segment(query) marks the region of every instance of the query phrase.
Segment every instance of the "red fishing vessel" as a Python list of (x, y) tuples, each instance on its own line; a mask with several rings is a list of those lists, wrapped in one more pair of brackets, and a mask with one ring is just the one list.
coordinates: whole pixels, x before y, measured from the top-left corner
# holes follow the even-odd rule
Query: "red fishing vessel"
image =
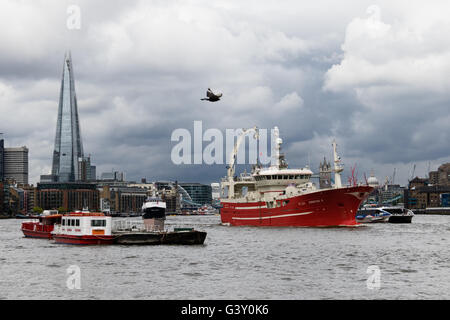
[(56, 225), (52, 233), (54, 239), (56, 243), (89, 245), (94, 244), (112, 244), (114, 240), (115, 236), (112, 235), (112, 219), (110, 216), (106, 216), (102, 213), (95, 213), (83, 211), (81, 212), (73, 212), (63, 216), (60, 225)]
[(237, 151), (244, 135), (248, 132), (253, 130), (257, 139), (259, 130), (255, 127), (244, 131), (238, 139), (231, 156), (227, 177), (223, 178), (221, 184), (222, 194), (220, 211), (222, 223), (237, 226), (241, 225), (250, 226), (308, 226), (317, 227), (340, 226), (354, 226), (358, 224), (355, 219), (356, 213), (362, 201), (369, 195), (374, 188), (366, 185), (342, 186), (340, 173), (344, 170), (336, 151), (336, 143), (333, 141), (335, 184), (332, 188), (322, 189), (317, 189), (310, 179), (313, 173), (309, 168), (295, 169), (289, 169), (283, 155), (280, 153), (282, 141), (277, 126), (273, 131), (275, 142), (275, 164), (267, 168), (255, 167), (251, 174), (241, 174), (239, 178), (234, 176), (234, 168)]
[(26, 221), (22, 223), (21, 229), (25, 236), (26, 237), (35, 238), (52, 239), (52, 235), (51, 233), (54, 229), (54, 224), (60, 224), (61, 222), (62, 215), (58, 214), (58, 210), (46, 210), (39, 216), (31, 217), (34, 221)]

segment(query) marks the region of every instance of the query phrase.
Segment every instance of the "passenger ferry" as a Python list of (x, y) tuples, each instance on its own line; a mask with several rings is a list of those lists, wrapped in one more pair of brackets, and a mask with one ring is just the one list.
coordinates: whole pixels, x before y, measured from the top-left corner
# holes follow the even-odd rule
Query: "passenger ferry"
[(393, 223), (411, 223), (414, 215), (413, 211), (409, 209), (402, 207), (381, 207), (381, 209), (390, 213), (391, 215), (389, 218), (388, 222)]
[(35, 238), (52, 239), (52, 235), (51, 233), (54, 229), (54, 225), (61, 223), (62, 214), (59, 214), (57, 210), (45, 210), (42, 214), (38, 216), (32, 217), (33, 221), (24, 221), (21, 226), (21, 229), (25, 237)]
[(392, 214), (382, 208), (372, 207), (364, 207), (358, 210), (355, 218), (357, 222), (364, 223), (365, 223), (388, 222)]
[(115, 236), (112, 233), (112, 218), (102, 213), (95, 213), (84, 211), (79, 212), (73, 212), (63, 216), (60, 225), (55, 226), (53, 233), (52, 231), (53, 238), (56, 243), (73, 244), (81, 244), (85, 245), (94, 244), (113, 244)]

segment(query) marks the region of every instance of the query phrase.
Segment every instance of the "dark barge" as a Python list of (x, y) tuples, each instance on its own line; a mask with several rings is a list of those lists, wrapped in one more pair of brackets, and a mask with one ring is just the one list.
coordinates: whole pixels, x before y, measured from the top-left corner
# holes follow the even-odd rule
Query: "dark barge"
[(153, 232), (143, 231), (119, 231), (114, 233), (115, 237), (115, 244), (132, 245), (200, 245), (204, 243), (207, 233), (205, 232), (187, 228), (182, 230), (175, 228), (174, 231)]

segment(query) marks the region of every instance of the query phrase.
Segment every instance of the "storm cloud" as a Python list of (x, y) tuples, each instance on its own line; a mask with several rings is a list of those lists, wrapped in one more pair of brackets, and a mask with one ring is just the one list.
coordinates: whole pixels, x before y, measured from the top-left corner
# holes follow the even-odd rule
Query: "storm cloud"
[[(381, 182), (397, 168), (396, 182), (406, 184), (413, 163), (417, 165), (416, 174), (424, 176), (429, 165), (433, 169), (450, 159), (450, 97), (448, 72), (450, 68), (450, 23), (446, 15), (450, 6), (446, 1), (345, 1), (337, 2), (320, 0), (312, 2), (285, 1), (71, 1), (3, 0), (0, 6), (0, 132), (4, 132), (6, 146), (27, 146), (30, 150), (30, 182), (36, 183), (41, 175), (50, 173), (64, 52), (70, 49), (73, 61), (82, 137), (85, 153), (91, 155), (98, 173), (114, 170), (125, 171), (127, 179), (195, 181), (207, 183), (219, 180), (226, 172), (225, 165), (174, 165), (171, 161), (171, 133), (179, 127), (193, 131), (193, 121), (202, 120), (204, 129), (249, 128), (255, 125), (261, 128), (279, 127), (284, 143), (283, 148), (291, 167), (310, 165), (315, 172), (322, 157), (331, 158), (331, 142), (336, 138), (341, 156), (346, 165), (344, 177), (355, 163), (360, 176), (373, 170)], [(81, 11), (81, 29), (68, 29), (69, 5), (77, 5)], [(221, 101), (214, 103), (200, 101), (208, 87), (223, 94)]]

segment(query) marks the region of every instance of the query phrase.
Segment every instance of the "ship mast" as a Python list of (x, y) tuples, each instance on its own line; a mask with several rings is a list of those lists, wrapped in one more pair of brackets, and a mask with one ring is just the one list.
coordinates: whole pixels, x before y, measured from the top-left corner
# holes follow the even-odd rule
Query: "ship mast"
[(275, 165), (271, 166), (272, 168), (281, 169), (285, 169), (289, 166), (288, 165), (285, 159), (285, 155), (281, 152), (281, 146), (283, 142), (279, 135), (279, 130), (277, 126), (275, 126), (273, 130), (273, 141), (275, 141), (274, 153), (272, 156), (274, 160), (272, 163)]
[(335, 140), (334, 139), (332, 144), (333, 148), (334, 163), (335, 181), (335, 188), (340, 188), (342, 187), (341, 176), (341, 172), (343, 171), (343, 167), (341, 164), (341, 160), (337, 153), (336, 149), (337, 145)]
[(234, 182), (235, 164), (238, 151), (239, 148), (246, 134), (251, 131), (254, 131), (254, 138), (257, 139), (259, 138), (259, 134), (257, 126), (252, 127), (254, 128), (244, 129), (243, 129), (242, 133), (238, 136), (237, 140), (234, 146), (233, 151), (230, 156), (229, 166), (228, 169), (227, 176), (229, 184), (228, 197), (230, 200), (234, 195)]

